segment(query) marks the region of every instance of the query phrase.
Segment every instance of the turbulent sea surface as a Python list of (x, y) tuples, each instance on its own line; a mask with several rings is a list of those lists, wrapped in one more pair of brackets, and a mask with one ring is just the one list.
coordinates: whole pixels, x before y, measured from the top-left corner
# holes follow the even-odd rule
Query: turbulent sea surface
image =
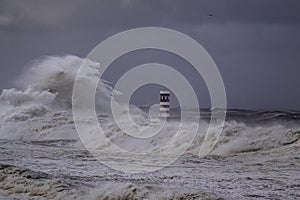
[[(291, 199), (300, 199), (300, 112), (292, 111), (234, 110), (228, 110), (224, 129), (213, 150), (204, 158), (199, 158), (198, 154), (210, 119), (210, 110), (202, 110), (199, 125), (199, 131), (193, 143), (183, 156), (170, 165), (158, 171), (142, 173), (125, 173), (103, 165), (101, 161), (108, 161), (126, 165), (133, 161), (122, 154), (103, 153), (98, 160), (88, 151), (83, 146), (76, 131), (71, 110), (71, 98), (74, 79), (79, 66), (84, 60), (74, 56), (47, 57), (33, 63), (31, 68), (26, 71), (16, 84), (17, 89), (4, 90), (0, 97), (0, 199)], [(111, 93), (111, 88), (105, 81), (101, 81), (97, 89), (96, 106), (99, 122), (105, 129), (106, 136), (114, 143), (130, 151), (136, 152), (153, 151), (166, 144), (178, 129), (179, 118), (174, 117), (169, 119), (161, 133), (149, 140), (136, 140), (126, 137), (114, 122), (107, 108)], [(133, 107), (132, 117), (139, 125), (149, 125), (146, 112)], [(97, 70), (100, 66), (96, 63), (88, 62), (91, 76), (96, 75)], [(187, 142), (183, 139), (175, 148), (181, 148)], [(166, 159), (175, 155), (170, 152), (163, 155)], [(144, 160), (143, 156), (136, 156), (135, 161)], [(171, 115), (176, 116), (179, 112), (175, 108)], [(126, 126), (128, 119), (124, 117), (123, 122)], [(191, 119), (190, 126), (195, 126), (195, 122)]]

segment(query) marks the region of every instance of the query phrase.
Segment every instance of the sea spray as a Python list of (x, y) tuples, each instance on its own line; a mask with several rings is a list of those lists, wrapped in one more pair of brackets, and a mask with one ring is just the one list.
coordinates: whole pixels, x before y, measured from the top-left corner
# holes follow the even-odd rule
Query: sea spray
[[(86, 65), (89, 70), (87, 79), (95, 80), (101, 65), (72, 55), (67, 55), (60, 57), (50, 56), (44, 57), (33, 62), (24, 72), (16, 82), (16, 88), (8, 89), (4, 90), (0, 96), (0, 138), (11, 139), (43, 140), (56, 139), (74, 139), (79, 141), (78, 135), (75, 129), (71, 107), (71, 103), (72, 91), (77, 71), (82, 64)], [(225, 123), (224, 131), (211, 154), (224, 155), (234, 153), (253, 151), (266, 150), (297, 142), (299, 138), (299, 126), (297, 122), (293, 125), (286, 126), (282, 125), (278, 118), (273, 118), (273, 123), (264, 123), (264, 125), (249, 125), (240, 121), (230, 120)], [(96, 109), (98, 116), (98, 120), (110, 141), (115, 144), (129, 151), (140, 152), (158, 151), (165, 146), (178, 130), (180, 120), (176, 118), (168, 121), (160, 133), (148, 139), (141, 139), (130, 137), (120, 129), (113, 119), (110, 113), (110, 102), (113, 88), (105, 80), (100, 80), (96, 93)], [(199, 149), (207, 130), (208, 124), (207, 120), (201, 120), (197, 137), (193, 144), (189, 149), (188, 152), (198, 155)], [(130, 111), (132, 119), (141, 126), (156, 126), (149, 121), (147, 114), (131, 104)], [(128, 122), (129, 120), (124, 113), (122, 104), (118, 104), (118, 112), (121, 122), (129, 130), (135, 131)], [(183, 148), (187, 138), (182, 137), (173, 148)], [(250, 115), (241, 111), (234, 111), (235, 115), (238, 113), (239, 118), (246, 118)], [(210, 134), (211, 140), (211, 144), (215, 142), (213, 128)], [(191, 119), (189, 127), (198, 125)], [(254, 114), (265, 116), (265, 113), (260, 113), (254, 112)], [(293, 113), (293, 118), (297, 117), (297, 113)], [(276, 112), (276, 117), (281, 113)], [(188, 129), (181, 131), (188, 132)], [(88, 88), (87, 84), (84, 89)]]

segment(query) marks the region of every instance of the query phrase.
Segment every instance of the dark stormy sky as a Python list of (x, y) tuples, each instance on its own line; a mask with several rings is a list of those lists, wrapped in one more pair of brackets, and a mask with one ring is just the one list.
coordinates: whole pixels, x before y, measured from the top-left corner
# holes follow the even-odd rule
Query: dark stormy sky
[[(29, 62), (44, 55), (56, 55), (73, 54), (84, 57), (101, 41), (114, 34), (132, 28), (150, 26), (156, 26), (174, 29), (189, 35), (205, 47), (216, 63), (223, 77), (227, 93), (228, 107), (235, 108), (287, 109), (300, 110), (300, 0), (294, 0), (162, 0), (158, 1), (134, 0), (85, 0), (26, 0), (22, 1), (12, 0), (0, 0), (0, 56), (1, 62), (0, 89), (13, 87), (12, 80), (16, 79)], [(209, 102), (205, 85), (200, 77), (196, 75), (189, 64), (173, 55), (165, 52), (147, 50), (139, 52), (131, 53), (117, 60), (105, 74), (105, 78), (114, 83), (122, 74), (135, 65), (150, 62), (159, 62), (173, 67), (183, 73), (191, 82), (197, 93), (203, 107), (208, 106)], [(140, 104), (147, 104), (154, 103), (158, 98), (141, 91), (153, 91), (155, 87), (148, 86), (137, 92), (134, 102)]]

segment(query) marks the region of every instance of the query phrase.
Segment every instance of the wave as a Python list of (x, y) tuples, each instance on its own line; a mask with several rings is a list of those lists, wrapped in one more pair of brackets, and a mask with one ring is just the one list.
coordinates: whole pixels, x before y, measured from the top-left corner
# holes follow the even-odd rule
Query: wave
[(298, 143), (299, 145), (300, 137), (300, 128), (298, 123), (294, 123), (294, 126), (289, 125), (289, 127), (285, 126), (282, 124), (271, 124), (259, 125), (251, 126), (244, 123), (234, 121), (226, 122), (222, 135), (215, 148), (212, 154), (223, 155), (249, 152), (258, 151), (262, 151), (279, 148), (283, 146)]
[(88, 185), (74, 182), (68, 179), (66, 180), (62, 178), (54, 176), (45, 172), (35, 171), (22, 167), (0, 163), (0, 197), (4, 197), (3, 192), (6, 192), (10, 198), (19, 199), (92, 199), (103, 200), (126, 199), (130, 200), (141, 199), (150, 199), (154, 200), (161, 199), (167, 200), (170, 199), (222, 199), (211, 192), (207, 191), (182, 189), (180, 191), (176, 188), (173, 188), (161, 185), (155, 185), (149, 184), (143, 185), (139, 185), (128, 183), (115, 183), (117, 182), (105, 183), (97, 187), (93, 187), (92, 190), (90, 184)]
[[(45, 106), (52, 106), (52, 108), (65, 109), (70, 109), (72, 104), (71, 100), (74, 82), (78, 69), (82, 64), (91, 73), (84, 78), (90, 79), (97, 75), (100, 68), (100, 64), (71, 55), (67, 55), (61, 57), (49, 56), (33, 61), (30, 67), (25, 70), (15, 83), (19, 90), (15, 89), (4, 90), (0, 98), (0, 100), (14, 106), (19, 106), (30, 103), (41, 104)], [(101, 110), (101, 106), (106, 101), (110, 100), (112, 91), (111, 86), (107, 84), (107, 82), (100, 80), (97, 90), (98, 101), (96, 103), (97, 109)]]
[(13, 165), (1, 164), (0, 162), (0, 189), (8, 193), (10, 198), (17, 199), (29, 199), (33, 198), (52, 199), (71, 199), (78, 198), (78, 195), (76, 195), (74, 190), (72, 190), (71, 185), (65, 182), (46, 173), (18, 167)]
[(208, 199), (212, 200), (217, 199), (223, 199), (210, 192), (198, 191), (191, 191), (187, 190), (179, 191), (174, 188), (170, 188), (156, 185), (150, 185), (140, 186), (133, 184), (127, 183), (121, 184), (115, 183), (111, 183), (105, 185), (101, 187), (101, 189), (98, 188), (91, 190), (89, 195), (87, 195), (87, 199), (111, 200), (118, 199), (122, 199), (133, 200), (138, 199), (161, 200), (159, 199), (168, 200), (192, 199)]
[[(79, 66), (83, 64), (90, 72), (86, 78), (92, 78), (96, 77), (100, 68), (100, 64), (71, 55), (67, 55), (60, 57), (50, 56), (39, 59), (35, 61), (31, 65), (16, 82), (16, 88), (8, 89), (4, 90), (0, 96), (0, 139), (7, 139), (49, 140), (58, 139), (74, 139), (80, 141), (76, 132), (71, 109), (72, 102), (71, 99), (74, 82)], [(230, 110), (226, 112), (230, 120), (226, 122), (223, 132), (217, 144), (212, 153), (222, 155), (252, 151), (266, 150), (295, 143), (299, 140), (299, 123), (295, 120), (299, 114), (295, 112), (271, 112)], [(136, 139), (125, 134), (122, 131), (114, 121), (110, 114), (110, 101), (112, 97), (112, 88), (105, 80), (100, 80), (97, 90), (96, 97), (96, 109), (99, 116), (99, 123), (105, 127), (107, 137), (114, 143), (128, 150), (136, 152), (143, 152), (156, 150), (168, 143), (170, 139), (176, 134), (179, 126), (179, 120), (169, 120), (166, 124), (165, 128), (158, 135), (146, 140)], [(208, 122), (204, 120), (199, 123), (191, 121), (189, 127), (194, 127), (199, 125), (199, 134), (189, 152), (197, 154), (208, 127)], [(131, 116), (135, 122), (144, 126), (149, 125), (148, 116), (145, 112), (132, 105), (131, 110)], [(276, 120), (283, 118), (292, 120), (288, 126), (276, 121), (276, 123), (254, 124), (250, 125), (242, 122), (236, 119), (241, 117), (255, 119), (262, 122), (268, 119)], [(175, 144), (174, 148), (184, 148), (188, 138), (181, 137), (181, 141)], [(216, 127), (209, 133), (212, 143), (219, 138), (215, 137), (214, 130), (218, 130), (221, 127)], [(120, 117), (122, 125), (127, 126), (129, 118), (125, 115)], [(119, 115), (124, 115), (121, 103), (119, 109)], [(128, 129), (136, 130), (129, 125)], [(188, 132), (191, 130), (187, 129), (182, 131)], [(291, 118), (286, 118), (288, 114)]]
[(246, 110), (234, 109), (230, 109), (228, 110), (227, 111), (227, 116), (234, 119), (239, 118), (243, 120), (251, 121), (256, 122), (262, 122), (280, 120), (300, 120), (300, 112), (298, 111), (286, 111), (266, 110)]
[[(0, 96), (0, 124), (1, 138), (15, 139), (19, 138), (26, 139), (66, 139), (79, 138), (75, 132), (75, 127), (73, 121), (71, 108), (72, 106), (72, 92), (77, 72), (80, 66), (84, 65), (85, 69), (89, 72), (84, 78), (87, 80), (87, 84), (91, 84), (95, 81), (98, 81), (98, 72), (100, 69), (100, 64), (71, 55), (64, 56), (47, 56), (34, 61), (32, 63), (15, 82), (17, 88), (7, 89), (3, 90)], [(99, 80), (95, 100), (95, 107), (98, 114), (105, 116), (111, 114), (110, 107), (113, 88), (104, 80)], [(146, 114), (136, 107), (131, 105), (131, 111), (133, 111), (133, 118), (144, 124)], [(119, 109), (119, 113), (121, 116), (126, 108), (120, 104), (117, 104)], [(123, 117), (124, 124), (128, 118)], [(84, 90), (91, 85), (85, 85)]]

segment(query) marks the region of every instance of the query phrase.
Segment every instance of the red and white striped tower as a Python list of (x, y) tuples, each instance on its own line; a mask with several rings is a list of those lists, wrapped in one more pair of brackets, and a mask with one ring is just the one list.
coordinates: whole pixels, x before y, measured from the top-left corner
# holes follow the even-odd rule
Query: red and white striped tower
[(169, 100), (170, 95), (170, 91), (164, 90), (162, 91), (160, 91), (160, 116), (163, 117), (169, 117), (170, 113), (169, 115), (170, 109), (170, 98)]

